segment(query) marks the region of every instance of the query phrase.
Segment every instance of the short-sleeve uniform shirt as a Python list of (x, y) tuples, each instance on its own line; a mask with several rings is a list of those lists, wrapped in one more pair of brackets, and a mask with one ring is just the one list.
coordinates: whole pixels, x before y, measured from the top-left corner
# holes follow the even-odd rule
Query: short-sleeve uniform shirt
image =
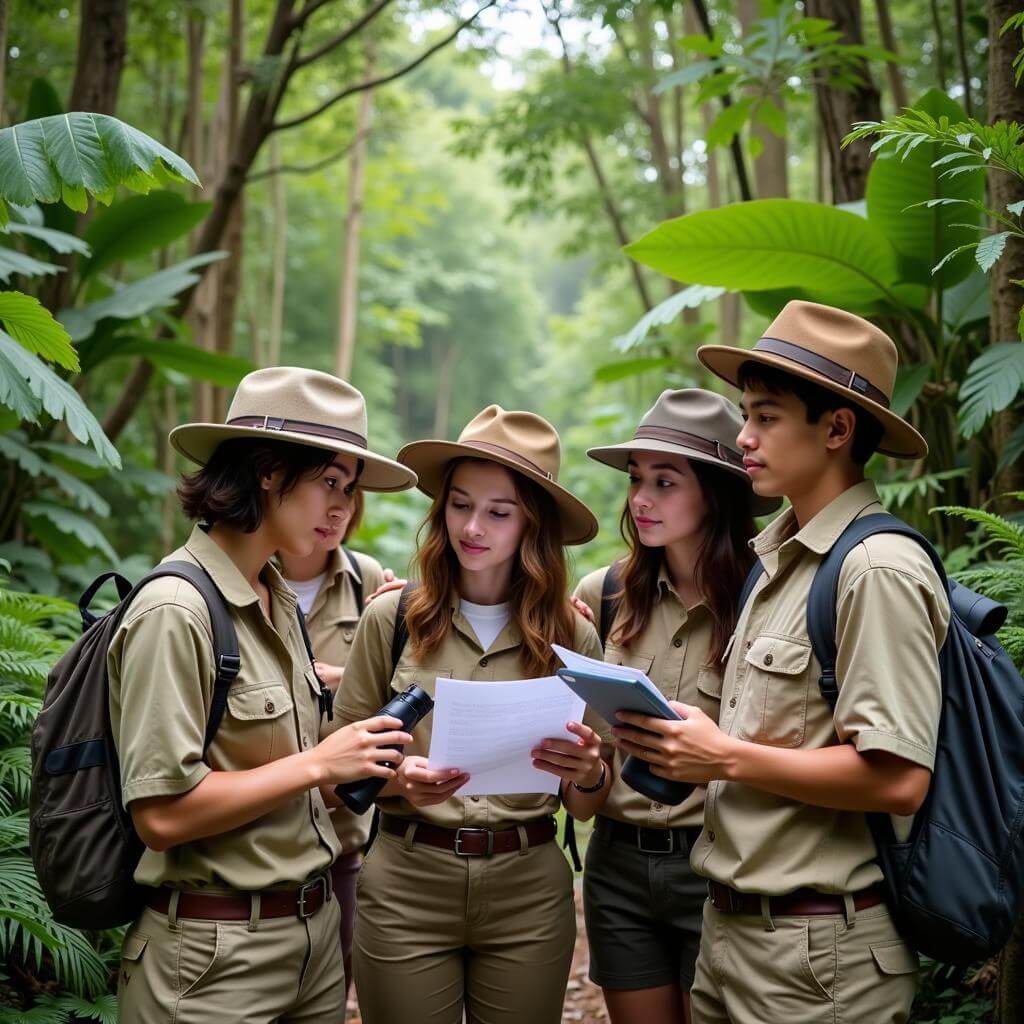
[[(800, 529), (790, 508), (752, 542), (765, 570), (740, 616), (725, 670), (720, 728), (741, 740), (790, 749), (816, 749), (848, 741), (860, 752), (885, 751), (930, 770), (933, 766), (941, 700), (938, 652), (944, 641), (949, 618), (948, 599), (927, 553), (911, 538), (883, 533), (866, 539), (846, 557), (840, 576), (837, 599), (837, 679), (840, 698), (834, 715), (817, 688), (820, 668), (812, 652), (806, 624), (807, 599), (816, 568), (847, 525), (858, 517), (883, 511), (874, 484), (867, 480), (848, 489)], [(730, 781), (714, 781), (707, 788), (704, 830), (690, 857), (697, 872), (742, 891), (780, 896), (803, 886), (830, 893), (852, 893), (882, 880), (864, 813), (813, 806)], [(905, 833), (908, 821), (894, 818), (898, 834)]]
[[(663, 566), (657, 582), (657, 596), (650, 616), (641, 633), (625, 648), (613, 642), (615, 623), (609, 629), (604, 658), (608, 663), (636, 668), (646, 673), (667, 699), (699, 706), (714, 720), (718, 721), (722, 682), (721, 666), (707, 664), (712, 636), (713, 619), (703, 603), (687, 610), (672, 585)], [(621, 780), (622, 753), (615, 749), (615, 780), (600, 814), (640, 827), (664, 828), (702, 825), (705, 787), (697, 787), (684, 802), (674, 807), (648, 799)], [(589, 573), (580, 583), (575, 594), (599, 617), (602, 591), (608, 567)], [(602, 738), (611, 742), (612, 735), (608, 724), (599, 719)]]
[[(366, 609), (358, 627), (345, 674), (345, 684), (334, 711), (342, 724), (367, 718), (381, 708), (391, 697), (417, 684), (434, 697), (437, 676), (467, 680), (514, 680), (526, 677), (521, 659), (522, 639), (517, 625), (510, 621), (486, 651), (482, 649), (473, 630), (455, 601), (451, 606), (452, 623), (443, 642), (435, 652), (421, 662), (414, 657), (408, 642), (393, 673), (391, 651), (400, 592), (392, 591), (374, 600)], [(378, 804), (384, 812), (448, 827), (508, 827), (557, 811), (560, 798), (547, 793), (460, 797), (456, 795), (435, 806), (418, 807), (399, 797), (382, 798)], [(574, 649), (590, 657), (601, 657), (600, 643), (592, 625), (576, 614)], [(413, 743), (405, 748), (406, 755), (428, 756), (433, 718), (429, 715), (412, 731)]]
[[(321, 726), (320, 687), (310, 664), (297, 619), (295, 597), (271, 564), (260, 575), (271, 593), (271, 622), (264, 615), (258, 596), (229, 557), (200, 527), (195, 528), (186, 544), (165, 559), (189, 561), (204, 567), (223, 596), (237, 631), (241, 668), (228, 693), (226, 709), (219, 729), (204, 757), (203, 744), (215, 677), (211, 623), (204, 599), (189, 582), (168, 576), (148, 583), (134, 599), (113, 638), (108, 654), (111, 722), (120, 761), (124, 805), (141, 798), (183, 794), (196, 787), (210, 771), (244, 771), (310, 748), (318, 742)], [(314, 787), (247, 825), (163, 851), (145, 849), (134, 877), (142, 885), (215, 890), (257, 890), (298, 885), (327, 868), (341, 850), (320, 791)]]
[[(346, 554), (339, 548), (332, 553), (326, 569), (325, 578), (305, 620), (315, 656), (323, 662), (344, 668), (347, 664), (362, 610), (357, 604), (355, 572)], [(369, 837), (371, 812), (357, 816), (346, 807), (331, 808), (331, 817), (344, 853), (360, 851)], [(363, 596), (369, 596), (384, 583), (383, 569), (377, 561), (368, 555), (352, 551), (359, 567)], [(342, 723), (337, 718), (323, 727), (324, 734), (335, 731)], [(343, 692), (346, 684), (344, 676), (339, 691)]]

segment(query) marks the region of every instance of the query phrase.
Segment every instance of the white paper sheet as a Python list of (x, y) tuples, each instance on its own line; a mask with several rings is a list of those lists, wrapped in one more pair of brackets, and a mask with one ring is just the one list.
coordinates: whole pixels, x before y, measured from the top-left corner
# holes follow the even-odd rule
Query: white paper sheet
[(576, 739), (565, 727), (569, 721), (581, 722), (585, 705), (559, 678), (553, 676), (528, 680), (479, 682), (437, 678), (428, 764), (431, 769), (457, 768), (471, 775), (469, 782), (457, 792), (461, 796), (530, 793), (557, 793), (560, 781), (557, 776), (532, 767), (531, 751), (545, 738)]
[(552, 648), (567, 669), (581, 671), (586, 671), (609, 678), (629, 681), (636, 680), (650, 692), (658, 705), (668, 706), (665, 697), (649, 677), (641, 670), (624, 666), (617, 666), (582, 655), (552, 643)]

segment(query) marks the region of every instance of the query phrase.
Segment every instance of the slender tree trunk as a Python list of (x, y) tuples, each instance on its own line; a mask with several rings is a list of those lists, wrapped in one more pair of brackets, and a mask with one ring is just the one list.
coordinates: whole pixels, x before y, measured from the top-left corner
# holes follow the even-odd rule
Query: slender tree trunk
[[(989, 15), (989, 119), (1024, 123), (1024, 89), (1015, 86), (1012, 62), (1020, 45), (1020, 34), (1016, 32), (999, 33), (1007, 18), (1021, 10), (1019, 0), (991, 0)], [(1002, 256), (992, 268), (992, 305), (990, 319), (990, 336), (993, 343), (1019, 340), (1018, 319), (1024, 299), (1024, 289), (1011, 282), (1024, 279), (1024, 241), (1011, 237)], [(1005, 212), (1007, 204), (1024, 199), (1024, 191), (1015, 177), (994, 170), (989, 177), (989, 196), (993, 209)], [(1024, 464), (1019, 459), (1017, 464), (1008, 468), (996, 481), (997, 493), (1024, 490)], [(1023, 420), (1011, 410), (1000, 416), (995, 426), (996, 451), (1001, 450), (1009, 436)], [(1024, 1019), (1024, 972), (1020, 972), (1007, 983), (1014, 986), (1013, 1008), (1019, 1015), (1014, 1020)], [(1016, 955), (1024, 959), (1024, 948)]]
[[(788, 150), (786, 136), (779, 137), (759, 123), (751, 125), (751, 134), (760, 141), (763, 150), (754, 161), (754, 171), (756, 195), (760, 198), (788, 197)], [(745, 35), (759, 18), (759, 0), (738, 0), (737, 13)], [(781, 93), (773, 92), (767, 97), (781, 109), (785, 108)]]
[(938, 4), (938, 0), (930, 0), (930, 6), (935, 34), (935, 60), (937, 76), (940, 89), (944, 92), (948, 89), (945, 75), (945, 50), (942, 17)]
[[(850, 92), (820, 81), (817, 86), (821, 122), (830, 162), (832, 202), (847, 202), (863, 198), (871, 159), (870, 153), (871, 139), (864, 139), (842, 150), (841, 141), (856, 121), (881, 120), (880, 92), (874, 83), (866, 61), (861, 61), (858, 72), (863, 81)], [(830, 19), (841, 34), (840, 43), (858, 45), (864, 44), (860, 0), (806, 0), (805, 9), (807, 16)]]
[[(203, 166), (203, 146), (202, 142), (203, 116), (203, 59), (206, 21), (204, 16), (197, 8), (190, 11), (186, 29), (186, 35), (188, 54), (188, 85), (186, 119), (186, 151), (189, 161), (193, 167)], [(196, 192), (201, 191), (201, 187), (197, 187)]]
[(7, 45), (8, 0), (0, 0), (0, 128), (6, 123), (5, 100), (5, 80)]
[[(894, 54), (898, 54), (898, 49), (888, 0), (876, 0), (876, 8), (881, 37), (884, 48)], [(894, 62), (887, 62), (886, 70), (890, 83), (897, 112), (901, 112), (905, 107), (909, 106), (909, 100), (900, 65)]]
[(435, 409), (433, 431), (432, 437), (444, 439), (448, 437), (450, 422), (452, 388), (457, 349), (455, 342), (451, 340), (446, 347), (442, 356), (435, 367), (436, 388), (435, 393)]
[(75, 76), (70, 96), (69, 110), (74, 111), (86, 111), (110, 115), (114, 113), (127, 46), (128, 0), (81, 0), (78, 52)]
[[(284, 322), (284, 303), (287, 268), (288, 221), (287, 190), (285, 176), (279, 172), (272, 179), (273, 239), (270, 319), (267, 352), (267, 366), (280, 365)], [(276, 136), (270, 139), (271, 165), (280, 170), (280, 151)]]
[(956, 47), (964, 91), (963, 102), (968, 117), (973, 117), (973, 104), (971, 92), (971, 79), (966, 46), (963, 0), (954, 0), (955, 16)]
[[(347, 381), (351, 376), (354, 357), (358, 311), (358, 286), (361, 228), (365, 187), (365, 168), (369, 136), (373, 114), (373, 90), (361, 93), (357, 117), (356, 137), (349, 161), (348, 204), (342, 242), (342, 263), (339, 292), (338, 327), (336, 342), (335, 375)], [(372, 77), (375, 69), (375, 51), (370, 45), (367, 50), (367, 77)]]

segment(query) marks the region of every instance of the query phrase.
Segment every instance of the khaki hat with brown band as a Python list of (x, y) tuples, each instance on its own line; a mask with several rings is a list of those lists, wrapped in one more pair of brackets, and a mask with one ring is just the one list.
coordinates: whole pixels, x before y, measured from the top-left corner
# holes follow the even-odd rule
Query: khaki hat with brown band
[(235, 437), (285, 441), (334, 451), (361, 459), (364, 467), (359, 479), (359, 488), (372, 491), (401, 491), (416, 485), (416, 475), (399, 463), (370, 451), (368, 446), (366, 405), (362, 394), (350, 384), (332, 375), (313, 370), (291, 367), (273, 367), (251, 372), (240, 381), (223, 423), (189, 423), (175, 428), (169, 435), (170, 444), (185, 457), (203, 466), (221, 442)]
[(843, 396), (875, 417), (882, 425), (884, 432), (878, 451), (895, 458), (915, 459), (924, 457), (928, 451), (927, 442), (916, 429), (890, 409), (898, 364), (896, 345), (885, 332), (865, 319), (834, 307), (795, 299), (787, 304), (751, 350), (716, 345), (702, 346), (697, 353), (699, 361), (719, 377), (738, 387), (740, 365), (749, 361), (775, 368), (805, 379)]
[(548, 421), (530, 412), (504, 410), (499, 405), (490, 405), (470, 421), (455, 442), (440, 440), (422, 440), (407, 445), (398, 452), (398, 461), (416, 471), (419, 489), (434, 498), (441, 489), (448, 465), (456, 458), (473, 458), (496, 462), (527, 477), (553, 497), (562, 520), (564, 544), (584, 544), (596, 535), (598, 527), (597, 519), (587, 506), (557, 482), (561, 458), (561, 448), (557, 431)]
[[(666, 453), (705, 463), (742, 478), (750, 486), (750, 478), (743, 465), (743, 457), (736, 445), (736, 439), (743, 425), (741, 417), (735, 406), (720, 395), (701, 389), (664, 390), (655, 404), (642, 418), (632, 440), (615, 445), (591, 448), (587, 452), (588, 457), (622, 471), (627, 471), (632, 452)], [(781, 506), (781, 500), (775, 497), (761, 497), (752, 493), (752, 510), (755, 515), (765, 515), (775, 511)]]

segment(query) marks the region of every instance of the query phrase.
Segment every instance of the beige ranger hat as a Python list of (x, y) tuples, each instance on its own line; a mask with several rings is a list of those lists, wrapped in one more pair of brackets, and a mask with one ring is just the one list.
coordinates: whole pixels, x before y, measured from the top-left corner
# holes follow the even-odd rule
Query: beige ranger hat
[(170, 444), (185, 457), (200, 465), (205, 464), (218, 444), (231, 438), (252, 438), (280, 440), (334, 451), (362, 459), (364, 467), (359, 479), (359, 488), (372, 491), (401, 491), (416, 485), (416, 474), (394, 461), (369, 451), (367, 439), (367, 418), (364, 396), (352, 385), (327, 373), (297, 367), (272, 367), (251, 372), (241, 380), (228, 410), (225, 423), (189, 423), (175, 428), (169, 435)]
[(417, 473), (419, 490), (434, 498), (442, 486), (447, 465), (454, 459), (464, 457), (493, 461), (521, 474), (549, 493), (555, 501), (561, 516), (566, 544), (582, 544), (593, 538), (599, 529), (597, 519), (588, 507), (557, 482), (561, 453), (559, 437), (554, 427), (542, 417), (529, 412), (504, 410), (499, 405), (490, 405), (469, 422), (456, 442), (437, 440), (422, 440), (405, 445), (398, 454), (397, 459)]
[(878, 451), (895, 458), (918, 459), (927, 455), (928, 445), (922, 435), (908, 423), (890, 410), (898, 362), (897, 347), (886, 333), (863, 318), (834, 307), (795, 299), (787, 304), (751, 350), (716, 345), (702, 346), (697, 353), (698, 358), (710, 371), (737, 387), (740, 364), (751, 361), (782, 370), (840, 394), (876, 417), (885, 429)]
[[(702, 389), (664, 390), (654, 406), (644, 415), (631, 441), (614, 445), (587, 449), (588, 458), (626, 472), (631, 454), (638, 451), (679, 455), (720, 468), (741, 478), (750, 486), (750, 478), (743, 465), (743, 457), (736, 445), (736, 439), (744, 423), (737, 409), (722, 396)], [(752, 493), (752, 512), (758, 516), (775, 512), (781, 505), (781, 499), (774, 497), (762, 497)]]

